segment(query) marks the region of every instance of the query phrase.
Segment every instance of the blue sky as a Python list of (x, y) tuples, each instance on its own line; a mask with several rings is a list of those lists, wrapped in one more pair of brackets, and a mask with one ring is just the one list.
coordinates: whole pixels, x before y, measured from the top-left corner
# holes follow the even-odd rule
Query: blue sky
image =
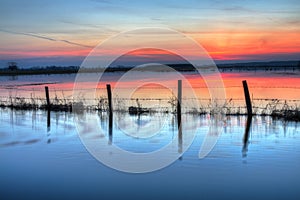
[[(150, 1), (123, 1), (91, 0), (60, 1), (56, 0), (46, 1), (30, 1), (0, 0), (0, 66), (9, 60), (18, 60), (25, 65), (78, 64), (88, 53), (98, 43), (119, 32), (141, 27), (167, 27), (184, 33), (190, 36), (205, 47), (215, 60), (231, 60), (236, 61), (297, 59), (300, 51), (300, 42), (298, 38), (300, 31), (300, 2), (295, 0), (247, 1), (180, 1), (167, 0), (163, 1), (154, 0)], [(243, 53), (238, 52), (239, 48)], [(258, 55), (256, 59), (254, 54)]]

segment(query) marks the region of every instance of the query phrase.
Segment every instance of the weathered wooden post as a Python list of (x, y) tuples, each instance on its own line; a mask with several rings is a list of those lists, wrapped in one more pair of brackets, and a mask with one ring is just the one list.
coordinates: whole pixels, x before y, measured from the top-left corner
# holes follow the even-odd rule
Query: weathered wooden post
[(111, 88), (110, 84), (108, 84), (106, 85), (108, 98), (109, 112), (112, 113), (112, 97)]
[(46, 97), (47, 107), (48, 111), (50, 108), (50, 104), (49, 91), (48, 86), (45, 86), (45, 91)]
[(178, 88), (177, 103), (177, 115), (178, 129), (181, 125), (181, 111), (182, 95), (182, 80), (178, 80)]
[(49, 91), (48, 86), (45, 86), (46, 101), (47, 103), (47, 130), (49, 133), (50, 129), (51, 121), (50, 108), (51, 104), (50, 103)]
[(247, 83), (247, 81), (245, 80), (242, 81), (243, 85), (245, 98), (247, 109), (247, 116), (248, 114), (247, 120), (243, 142), (244, 143), (243, 150), (243, 157), (246, 157), (247, 155), (248, 146), (248, 142), (250, 131), (250, 129), (252, 121), (252, 106), (249, 91)]
[(247, 112), (248, 116), (252, 116), (252, 108), (250, 96), (248, 87), (247, 82), (248, 81), (244, 80), (242, 81), (243, 85), (245, 98), (247, 108)]
[(112, 97), (111, 88), (110, 84), (108, 84), (106, 85), (107, 91), (108, 100), (109, 112), (109, 136), (113, 135), (112, 134), (113, 122), (113, 116), (112, 101)]

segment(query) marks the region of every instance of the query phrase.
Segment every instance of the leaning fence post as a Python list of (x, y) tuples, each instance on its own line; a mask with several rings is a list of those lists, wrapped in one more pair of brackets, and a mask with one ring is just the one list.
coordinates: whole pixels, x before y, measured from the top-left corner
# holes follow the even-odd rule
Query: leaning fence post
[(178, 80), (178, 88), (177, 103), (177, 113), (178, 125), (178, 129), (181, 125), (181, 111), (182, 95), (182, 80)]
[(106, 85), (107, 91), (108, 99), (109, 113), (112, 113), (112, 97), (111, 88), (110, 84), (108, 84)]
[(252, 108), (250, 96), (248, 87), (247, 82), (248, 81), (244, 80), (242, 81), (243, 85), (245, 98), (247, 108), (247, 112), (248, 116), (252, 116)]
[(109, 133), (110, 137), (112, 134), (113, 118), (112, 103), (112, 97), (111, 88), (110, 84), (108, 84), (106, 85), (108, 98), (109, 114)]

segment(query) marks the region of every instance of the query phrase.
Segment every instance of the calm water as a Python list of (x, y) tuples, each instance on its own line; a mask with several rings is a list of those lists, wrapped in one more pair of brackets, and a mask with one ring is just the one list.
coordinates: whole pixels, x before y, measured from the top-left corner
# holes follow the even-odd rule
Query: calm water
[[(244, 136), (247, 118), (243, 116), (226, 117), (222, 119), (222, 133), (214, 149), (203, 159), (198, 159), (198, 153), (210, 124), (210, 116), (187, 116), (197, 128), (195, 140), (188, 150), (176, 161), (171, 165), (161, 170), (144, 174), (128, 174), (106, 167), (89, 154), (79, 139), (74, 122), (74, 114), (62, 112), (51, 112), (51, 125), (47, 126), (47, 113), (43, 111), (18, 111), (7, 109), (0, 109), (0, 195), (2, 200), (9, 197), (49, 199), (47, 198), (83, 198), (88, 197), (100, 199), (133, 198), (138, 199), (228, 199), (300, 199), (300, 170), (300, 124), (295, 122), (286, 122), (273, 120), (268, 117), (254, 116), (251, 125), (248, 146), (244, 147)], [(164, 121), (163, 128), (154, 136), (147, 138), (132, 137), (122, 132), (118, 123), (118, 114), (114, 119), (113, 137), (111, 142), (121, 148), (134, 152), (149, 152), (162, 147), (178, 133), (175, 117), (171, 114), (163, 115)], [(124, 114), (120, 117), (142, 128), (153, 118), (157, 120), (157, 116), (142, 115), (141, 117)], [(85, 113), (84, 115), (96, 116), (107, 135), (107, 127), (108, 118), (105, 113)]]
[[(300, 105), (300, 71), (274, 71), (270, 72), (258, 71), (250, 71), (248, 72), (225, 72), (221, 73), (227, 100), (232, 99), (232, 104), (236, 106), (244, 104), (244, 97), (242, 85), (242, 80), (247, 80), (251, 96), (254, 100), (255, 106), (266, 106), (260, 100), (270, 99), (268, 100), (276, 99), (287, 100), (290, 106)], [(9, 97), (15, 98), (18, 97), (25, 97), (28, 102), (40, 98), (45, 99), (44, 86), (48, 84), (50, 92), (50, 97), (53, 103), (60, 103), (55, 99), (64, 99), (67, 101), (72, 101), (73, 87), (76, 74), (58, 74), (54, 75), (40, 75), (18, 76), (0, 76), (0, 103), (4, 101), (10, 101)], [(145, 85), (139, 88), (136, 88), (142, 77), (142, 73), (136, 75), (137, 80), (123, 80), (121, 86), (121, 90), (125, 93), (135, 88), (135, 92), (127, 98), (133, 98), (133, 101), (126, 102), (127, 106), (135, 105), (135, 98), (158, 99), (168, 100), (172, 95), (177, 94), (177, 80), (174, 74), (168, 72), (156, 73), (155, 76), (160, 75), (162, 79), (155, 77), (148, 78), (146, 81), (164, 83), (172, 87), (171, 90), (158, 84)], [(106, 97), (106, 84), (110, 83), (114, 89), (117, 82), (125, 74), (119, 73), (107, 73), (98, 84), (88, 82), (88, 77), (86, 82), (80, 84), (83, 99), (88, 100), (101, 97)], [(192, 87), (195, 93), (195, 97), (201, 100), (205, 100), (210, 99), (209, 91), (203, 79), (194, 73), (190, 72), (183, 72), (184, 77)], [(187, 85), (183, 82), (183, 97), (190, 97)], [(117, 92), (113, 91), (114, 98), (123, 96)], [(155, 105), (163, 102), (155, 101), (150, 104)], [(98, 87), (94, 97), (94, 86)], [(95, 76), (92, 74), (87, 74), (87, 76)]]

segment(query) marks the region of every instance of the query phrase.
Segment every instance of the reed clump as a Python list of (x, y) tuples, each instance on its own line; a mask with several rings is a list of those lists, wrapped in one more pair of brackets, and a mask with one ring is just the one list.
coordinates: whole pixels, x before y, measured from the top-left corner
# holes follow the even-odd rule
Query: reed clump
[[(80, 112), (91, 111), (106, 112), (108, 109), (108, 101), (106, 96), (101, 96), (95, 99), (87, 99), (83, 96), (75, 100), (64, 96), (64, 94), (60, 97), (55, 93), (51, 100), (50, 107), (48, 106), (45, 98), (37, 97), (33, 95), (29, 98), (17, 96), (0, 97), (0, 108), (8, 108), (22, 110), (33, 110), (40, 109), (44, 110), (49, 109), (52, 111), (60, 111), (71, 112), (75, 110)], [(252, 101), (253, 107), (253, 115), (270, 116), (274, 118), (291, 121), (300, 121), (300, 110), (299, 101), (290, 102), (286, 100), (270, 99), (255, 99)], [(216, 114), (229, 115), (247, 115), (246, 107), (242, 104), (233, 99), (229, 99), (222, 102), (225, 103), (216, 103), (209, 100), (196, 104), (191, 102), (183, 107), (182, 114), (204, 115), (208, 114), (212, 115)], [(165, 99), (166, 104), (151, 108), (147, 108), (151, 114), (159, 112), (176, 114), (177, 104), (177, 98), (173, 96), (168, 99)], [(120, 98), (116, 95), (113, 101), (113, 108), (114, 112), (129, 112), (130, 103), (126, 102), (130, 100)], [(184, 99), (183, 102), (189, 102), (189, 100)], [(195, 99), (192, 101), (199, 101)], [(150, 99), (154, 101), (156, 99)], [(196, 108), (195, 105), (199, 105)]]

